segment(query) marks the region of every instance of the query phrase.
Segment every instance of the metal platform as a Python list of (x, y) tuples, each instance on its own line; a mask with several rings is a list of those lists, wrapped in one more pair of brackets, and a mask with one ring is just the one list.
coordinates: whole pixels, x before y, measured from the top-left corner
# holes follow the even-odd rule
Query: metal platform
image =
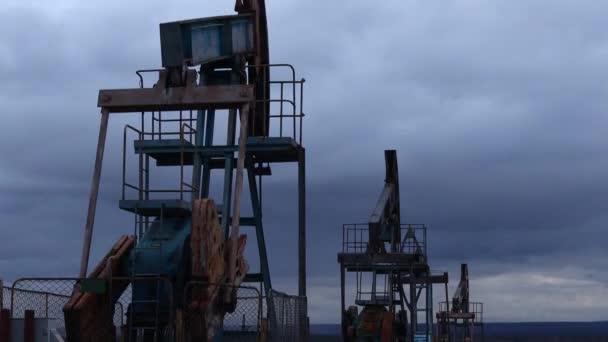
[[(184, 139), (165, 139), (161, 140), (135, 140), (134, 145), (135, 153), (142, 154), (146, 154), (156, 160), (158, 166), (188, 166), (193, 164), (195, 153), (197, 153), (203, 158), (220, 158), (224, 159), (227, 153), (237, 152), (238, 146), (230, 145), (196, 146), (189, 141)], [(246, 153), (248, 158), (252, 158), (256, 162), (268, 163), (281, 162), (297, 162), (299, 153), (303, 148), (292, 137), (248, 137), (246, 147)]]
[(119, 205), (120, 209), (146, 217), (183, 217), (191, 215), (191, 201), (167, 199), (161, 200), (120, 200)]
[(338, 262), (344, 266), (349, 271), (369, 272), (374, 271), (391, 271), (412, 272), (415, 274), (420, 274), (425, 273), (428, 269), (428, 265), (422, 255), (395, 253), (377, 254), (373, 255), (360, 253), (338, 253)]

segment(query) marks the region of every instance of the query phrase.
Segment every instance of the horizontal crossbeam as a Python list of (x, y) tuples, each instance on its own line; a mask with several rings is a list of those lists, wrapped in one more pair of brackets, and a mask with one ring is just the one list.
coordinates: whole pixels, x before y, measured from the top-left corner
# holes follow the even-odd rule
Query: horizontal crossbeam
[(246, 103), (255, 102), (254, 87), (249, 85), (209, 86), (198, 86), (188, 85), (190, 86), (162, 88), (164, 87), (123, 89), (99, 90), (98, 106), (112, 113), (159, 111), (194, 110), (207, 108), (224, 109), (239, 108)]

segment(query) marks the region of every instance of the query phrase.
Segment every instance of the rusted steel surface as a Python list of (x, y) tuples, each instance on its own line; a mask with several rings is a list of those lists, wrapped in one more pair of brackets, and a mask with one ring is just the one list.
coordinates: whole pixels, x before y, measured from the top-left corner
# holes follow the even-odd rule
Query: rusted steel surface
[[(114, 331), (113, 320), (113, 315), (114, 303), (126, 288), (129, 283), (123, 280), (111, 281), (112, 292), (116, 298), (107, 298), (107, 294), (95, 294), (88, 292), (82, 292), (78, 289), (75, 289), (71, 297), (63, 308), (65, 318), (66, 330), (66, 334), (70, 340), (79, 341), (86, 337), (92, 337), (97, 336), (99, 342), (108, 337), (102, 333), (109, 333)], [(119, 265), (120, 260), (128, 256), (135, 243), (134, 237), (123, 235), (112, 248), (91, 273), (88, 278), (97, 279), (109, 279), (113, 277), (121, 276)]]
[(243, 184), (246, 148), (247, 136), (247, 127), (250, 108), (248, 104), (242, 108), (240, 115), (240, 130), (238, 144), (238, 152), (236, 170), (233, 209), (232, 220), (232, 224), (229, 242), (228, 275), (228, 283), (234, 285), (239, 285), (235, 283), (237, 272), (237, 262), (239, 238), (240, 234), (239, 232), (240, 214), (241, 199)]
[(144, 88), (99, 90), (98, 105), (112, 113), (144, 112), (149, 111), (163, 111), (194, 110), (204, 108), (226, 109), (239, 107), (246, 103), (255, 101), (253, 85), (232, 85), (228, 86), (194, 86), (163, 88)]
[(390, 312), (385, 312), (383, 316), (382, 325), (382, 329), (381, 342), (392, 342), (394, 341), (393, 336), (393, 322), (395, 318), (395, 317), (394, 313)]
[(81, 259), (80, 276), (82, 278), (86, 277), (89, 259), (91, 242), (96, 211), (96, 205), (98, 197), (102, 166), (109, 118), (109, 111), (102, 109), (99, 135), (98, 140), (94, 170), (91, 186), (88, 209), (85, 227), (83, 247)]
[(233, 281), (235, 286), (240, 286), (247, 274), (249, 270), (249, 266), (247, 262), (244, 257), (244, 255), (247, 239), (247, 235), (241, 234), (238, 239), (237, 246), (236, 258), (235, 277)]
[[(192, 231), (190, 246), (192, 255), (191, 268), (192, 278), (202, 283), (186, 289), (188, 303), (187, 307), (189, 314), (204, 313), (206, 319), (195, 326), (191, 324), (189, 328), (190, 335), (202, 337), (203, 331), (212, 332), (219, 328), (219, 324), (222, 320), (228, 307), (234, 304), (234, 297), (236, 289), (241, 283), (248, 271), (248, 265), (244, 258), (244, 251), (246, 243), (246, 235), (239, 235), (235, 249), (235, 276), (232, 283), (227, 279), (227, 274), (230, 250), (225, 243), (223, 232), (219, 223), (217, 210), (214, 201), (207, 199), (199, 199), (194, 201), (192, 215)], [(217, 294), (222, 292), (226, 294), (226, 298), (218, 298)], [(220, 305), (221, 300), (228, 300), (227, 305)]]
[(468, 313), (469, 309), (469, 288), (468, 265), (463, 263), (461, 266), (461, 278), (458, 286), (453, 297), (452, 312)]
[(357, 329), (356, 335), (364, 337), (369, 336), (377, 336), (381, 335), (382, 324), (386, 310), (384, 307), (376, 306), (371, 306), (367, 307), (364, 307), (359, 317), (360, 323)]
[(202, 293), (202, 289), (196, 289), (201, 293), (192, 293), (190, 307), (203, 309), (205, 305), (215, 299), (217, 285), (221, 283), (225, 273), (225, 251), (224, 238), (221, 229), (216, 208), (214, 201), (207, 199), (198, 199), (193, 202), (192, 215), (192, 231), (190, 243), (191, 251), (191, 271), (193, 279), (198, 279), (206, 282), (210, 284), (208, 288)]
[(384, 253), (384, 242), (391, 242), (391, 252), (397, 252), (397, 247), (401, 240), (400, 229), (400, 206), (399, 185), (397, 157), (395, 150), (385, 150), (385, 164), (386, 168), (385, 185), (378, 201), (369, 221), (369, 238), (368, 253)]
[(208, 340), (208, 334), (216, 330), (224, 315), (221, 306), (216, 305), (220, 286), (225, 276), (225, 245), (224, 238), (218, 218), (217, 210), (214, 201), (207, 199), (198, 199), (193, 201), (192, 214), (192, 232), (190, 241), (191, 255), (191, 271), (192, 279), (204, 282), (196, 286), (186, 288), (187, 308), (189, 314), (205, 315), (205, 320), (191, 320), (187, 328), (191, 337), (200, 340)]
[(270, 69), (264, 66), (269, 64), (269, 52), (268, 29), (266, 15), (265, 0), (237, 0), (235, 3), (235, 11), (240, 14), (253, 13), (254, 17), (254, 34), (255, 56), (247, 62), (251, 65), (255, 66), (250, 71), (250, 77), (251, 83), (255, 85), (257, 100), (252, 111), (256, 114), (249, 117), (249, 134), (256, 136), (268, 135), (269, 125), (270, 103), (268, 100), (270, 97)]
[(447, 340), (453, 335), (468, 341), (476, 341), (478, 337), (483, 341), (484, 337), (483, 324), (483, 303), (470, 302), (468, 267), (468, 264), (461, 264), (461, 276), (460, 281), (452, 299), (451, 304), (448, 300), (447, 284), (445, 288), (445, 296), (446, 302), (439, 302), (439, 312), (435, 313), (438, 323), (438, 337), (443, 340)]

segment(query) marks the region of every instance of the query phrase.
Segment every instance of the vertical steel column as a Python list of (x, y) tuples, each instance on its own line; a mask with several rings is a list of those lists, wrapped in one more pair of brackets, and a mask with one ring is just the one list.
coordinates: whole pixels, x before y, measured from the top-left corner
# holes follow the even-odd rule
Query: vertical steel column
[(298, 156), (298, 216), (299, 220), (298, 225), (298, 272), (299, 276), (298, 281), (298, 296), (306, 296), (306, 219), (306, 190), (305, 172), (306, 168), (305, 163), (305, 149), (301, 146)]
[(262, 219), (262, 210), (256, 185), (255, 175), (251, 167), (247, 169), (248, 180), (250, 191), (250, 195), (252, 203), (253, 215), (255, 220), (256, 230), (256, 235), (260, 261), (260, 267), (263, 279), (265, 292), (268, 299), (270, 299), (270, 289), (272, 288), (266, 247)]
[[(427, 339), (432, 334), (433, 320), (433, 310), (432, 285), (427, 276), (426, 283), (426, 308), (427, 312), (426, 313)], [(427, 275), (428, 277), (428, 272)]]
[[(340, 274), (341, 294), (341, 298), (340, 296), (341, 302), (341, 311), (342, 325), (344, 325), (344, 321), (345, 303), (345, 271), (344, 266), (341, 262), (340, 265)], [(343, 329), (344, 331), (344, 327), (342, 327)]]
[(410, 316), (411, 329), (410, 327), (411, 341), (414, 340), (417, 329), (417, 307), (416, 284), (416, 279), (413, 270), (410, 270), (410, 281), (409, 285), (410, 293)]
[(196, 129), (195, 138), (195, 152), (193, 158), (192, 181), (192, 186), (197, 191), (192, 193), (192, 200), (199, 198), (201, 191), (201, 157), (198, 151), (198, 147), (203, 145), (205, 136), (205, 118), (206, 114), (205, 110), (198, 110), (197, 113)]
[[(210, 178), (210, 171), (209, 158), (203, 158), (202, 164), (203, 164), (202, 178), (201, 193), (201, 198), (209, 198)], [(204, 135), (205, 142), (205, 146), (208, 147), (213, 145), (214, 126), (215, 116), (215, 110), (209, 109), (207, 112), (207, 121), (205, 125), (205, 137)]]
[(105, 144), (107, 133), (107, 129), (109, 117), (109, 112), (107, 109), (103, 108), (101, 112), (101, 119), (99, 135), (93, 176), (91, 186), (86, 224), (85, 229), (81, 263), (79, 276), (82, 278), (86, 277), (92, 239), (93, 228), (94, 224), (95, 216), (101, 173)]
[(450, 313), (449, 304), (448, 285), (447, 280), (444, 284), (445, 291), (446, 309), (446, 319), (445, 317), (446, 324), (446, 328), (447, 342), (451, 341), (450, 329), (451, 321), (449, 317), (449, 311)]
[[(224, 233), (226, 240), (229, 236), (230, 213), (231, 205), (230, 206), (232, 191), (233, 174), (234, 162), (234, 152), (230, 151), (230, 152), (225, 153), (224, 178), (223, 197), (222, 218), (221, 227)], [(235, 143), (236, 121), (236, 110), (230, 108), (229, 112), (227, 134), (227, 146), (233, 146)]]

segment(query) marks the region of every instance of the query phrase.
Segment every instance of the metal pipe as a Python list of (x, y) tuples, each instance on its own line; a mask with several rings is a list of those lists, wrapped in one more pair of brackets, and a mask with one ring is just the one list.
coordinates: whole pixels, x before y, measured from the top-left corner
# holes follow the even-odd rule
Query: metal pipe
[[(282, 137), (283, 125), (283, 104), (284, 88), (283, 83), (281, 83), (280, 92), (280, 112), (279, 116), (280, 120), (280, 135), (278, 136)], [(269, 115), (270, 117), (270, 112)]]
[(303, 107), (303, 88), (305, 80), (306, 79), (302, 78), (300, 86), (300, 122), (299, 129), (300, 127), (299, 137), (299, 141), (300, 145), (302, 144), (302, 140), (303, 126), (302, 128), (304, 114)]
[[(296, 113), (297, 111), (295, 103), (296, 103), (296, 82), (292, 83), (292, 91), (293, 111), (293, 138), (296, 142), (297, 140), (296, 132)], [(295, 81), (295, 73), (293, 76), (293, 77)]]
[(142, 73), (154, 72), (158, 72), (166, 70), (164, 69), (143, 69), (141, 70), (137, 70), (136, 73), (139, 78), (140, 82), (140, 88), (143, 88), (144, 86)]
[(109, 111), (104, 108), (101, 112), (101, 119), (99, 135), (93, 176), (91, 186), (86, 224), (85, 229), (84, 239), (81, 262), (80, 273), (80, 277), (82, 278), (86, 277), (91, 245), (96, 208), (98, 196), (101, 173), (105, 144), (107, 133), (107, 129), (109, 118)]
[(298, 225), (298, 260), (299, 258), (298, 267), (299, 278), (298, 285), (298, 294), (303, 297), (306, 296), (306, 197), (305, 174), (305, 152), (304, 147), (300, 149), (298, 159), (298, 216), (299, 220)]

